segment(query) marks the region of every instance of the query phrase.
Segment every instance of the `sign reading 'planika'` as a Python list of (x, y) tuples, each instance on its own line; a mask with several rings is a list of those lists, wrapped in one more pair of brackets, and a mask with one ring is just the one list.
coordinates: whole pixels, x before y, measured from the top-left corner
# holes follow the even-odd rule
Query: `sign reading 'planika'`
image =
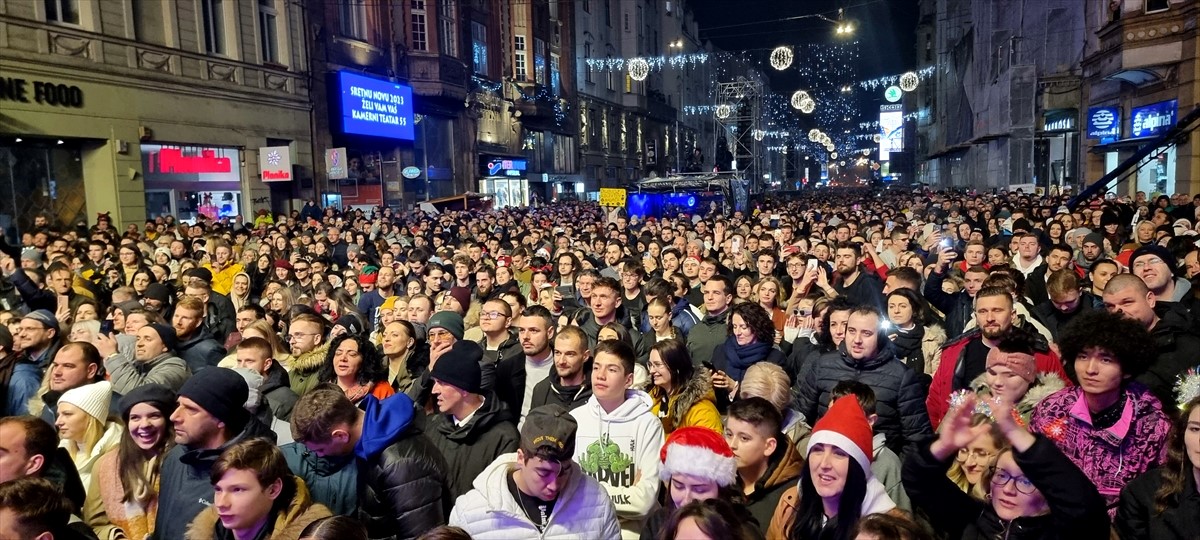
[(293, 180), (292, 165), (289, 146), (277, 146), (275, 147), (263, 147), (259, 149), (259, 161), (261, 178), (263, 182), (284, 182)]

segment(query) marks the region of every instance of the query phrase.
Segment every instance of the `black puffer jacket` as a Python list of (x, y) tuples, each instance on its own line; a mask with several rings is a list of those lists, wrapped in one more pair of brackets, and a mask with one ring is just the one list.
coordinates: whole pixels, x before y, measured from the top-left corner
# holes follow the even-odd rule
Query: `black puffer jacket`
[(1162, 403), (1164, 411), (1170, 416), (1177, 413), (1174, 385), (1177, 377), (1195, 365), (1197, 351), (1200, 351), (1200, 338), (1191, 332), (1185, 319), (1175, 311), (1162, 313), (1162, 317), (1150, 332), (1157, 350), (1153, 361), (1145, 372), (1135, 377), (1136, 381), (1145, 384)]
[(1049, 514), (1005, 521), (998, 516), (990, 503), (978, 500), (961, 490), (945, 475), (952, 457), (944, 461), (936, 460), (926, 444), (906, 460), (903, 467), (903, 483), (914, 505), (925, 513), (936, 530), (953, 540), (990, 540), (1001, 538), (1012, 540), (1055, 540), (1059, 539), (1108, 540), (1110, 523), (1103, 499), (1086, 476), (1047, 439), (1039, 435), (1035, 443), (1026, 451), (1013, 453), (1014, 458), (1023, 473), (1039, 490), (1049, 505)]
[(432, 528), (445, 524), (452, 500), (449, 496), (446, 478), (447, 464), (441, 453), (424, 433), (424, 416), (417, 413), (411, 400), (404, 394), (398, 394), (382, 401), (368, 394), (363, 403), (365, 411), (362, 435), (354, 450), (358, 460), (358, 520), (365, 525), (370, 539), (399, 540), (415, 538)]
[(1183, 484), (1180, 493), (1175, 496), (1172, 504), (1161, 513), (1156, 512), (1155, 497), (1163, 482), (1163, 469), (1154, 469), (1133, 480), (1123, 489), (1115, 522), (1121, 540), (1190, 540), (1200, 538), (1200, 495), (1197, 491), (1195, 476), (1189, 472), (1182, 475)]
[(874, 426), (875, 431), (886, 435), (888, 447), (901, 456), (915, 451), (919, 445), (932, 437), (932, 429), (925, 405), (926, 391), (919, 375), (895, 356), (893, 345), (884, 336), (878, 336), (880, 348), (872, 358), (855, 361), (845, 352), (845, 343), (837, 350), (822, 355), (804, 369), (799, 383), (797, 403), (798, 409), (812, 425), (828, 410), (833, 387), (843, 380), (855, 380), (871, 386), (876, 395), (878, 419)]
[[(486, 337), (478, 342), (485, 352), (481, 364), (481, 389), (483, 394), (495, 392), (499, 399), (507, 404), (510, 411), (519, 411), (524, 396), (524, 373), (525, 355), (515, 330), (509, 330), (509, 336), (497, 350), (488, 351)], [(511, 422), (516, 423), (515, 417)]]
[(159, 503), (153, 539), (170, 540), (183, 538), (188, 524), (203, 510), (213, 504), (213, 489), (210, 479), (210, 472), (214, 463), (225, 449), (238, 442), (255, 438), (264, 438), (275, 444), (276, 435), (270, 428), (252, 417), (240, 433), (219, 448), (211, 450), (202, 449), (190, 450), (185, 445), (177, 445), (164, 456), (160, 479)]
[(442, 453), (449, 467), (446, 471), (452, 500), (471, 490), (474, 479), (501, 454), (515, 452), (519, 444), (519, 436), (507, 405), (492, 395), (487, 397), (479, 410), (475, 412), (465, 424), (456, 426), (451, 415), (439, 414), (430, 418), (427, 433), (434, 444)]

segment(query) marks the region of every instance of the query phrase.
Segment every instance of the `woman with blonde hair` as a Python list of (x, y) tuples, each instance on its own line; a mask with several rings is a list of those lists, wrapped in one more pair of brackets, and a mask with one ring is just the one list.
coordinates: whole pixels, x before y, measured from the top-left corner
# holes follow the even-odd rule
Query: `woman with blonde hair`
[(787, 300), (782, 282), (774, 276), (765, 276), (758, 280), (753, 289), (752, 299), (758, 302), (770, 315), (776, 330), (775, 344), (779, 344), (782, 338), (785, 324), (787, 320), (787, 313), (782, 309)]
[(163, 458), (174, 445), (174, 432), (169, 417), (176, 406), (177, 395), (168, 387), (157, 384), (146, 384), (135, 389), (120, 399), (120, 415), (125, 425), (118, 447), (106, 453), (97, 461), (88, 492), (99, 496), (89, 496), (82, 511), (83, 519), (101, 539), (117, 538), (119, 532), (129, 539), (145, 539), (155, 528), (161, 467)]
[(746, 371), (738, 391), (738, 399), (760, 397), (771, 403), (780, 412), (782, 419), (781, 430), (796, 446), (811, 433), (811, 428), (799, 412), (791, 408), (793, 398), (789, 376), (781, 366), (766, 362), (760, 362), (749, 367)]
[(945, 475), (964, 492), (979, 500), (985, 500), (988, 492), (988, 486), (983, 480), (984, 475), (989, 472), (994, 465), (998, 455), (1010, 450), (1010, 445), (999, 429), (987, 414), (977, 413), (972, 416), (970, 426), (975, 427), (986, 424), (990, 427), (983, 431), (967, 445), (959, 450)]
[[(57, 416), (55, 424), (60, 436), (60, 446), (65, 448), (76, 467), (83, 485), (88, 487), (95, 462), (106, 452), (118, 444), (123, 430), (119, 422), (109, 420), (109, 411), (112, 394), (112, 385), (107, 381), (100, 381), (68, 390), (59, 398)], [(88, 496), (93, 496), (89, 489)]]

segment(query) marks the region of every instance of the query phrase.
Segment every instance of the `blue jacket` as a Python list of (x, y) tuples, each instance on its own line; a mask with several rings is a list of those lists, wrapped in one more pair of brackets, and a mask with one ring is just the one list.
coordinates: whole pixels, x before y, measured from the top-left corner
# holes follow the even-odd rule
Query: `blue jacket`
[(18, 361), (14, 367), (6, 391), (6, 399), (4, 403), (5, 408), (3, 416), (18, 416), (28, 414), (28, 403), (35, 395), (40, 385), (41, 379), (41, 369), (35, 364), (28, 362)]

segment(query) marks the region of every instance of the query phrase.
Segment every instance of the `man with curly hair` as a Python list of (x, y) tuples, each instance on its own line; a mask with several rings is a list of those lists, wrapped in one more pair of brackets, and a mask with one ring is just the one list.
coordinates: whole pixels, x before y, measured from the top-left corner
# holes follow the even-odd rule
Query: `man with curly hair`
[(1031, 417), (1031, 431), (1045, 435), (1093, 482), (1107, 503), (1110, 517), (1114, 516), (1121, 489), (1131, 480), (1164, 461), (1170, 423), (1159, 401), (1147, 387), (1133, 379), (1146, 370), (1149, 359), (1147, 344), (1152, 342), (1149, 332), (1135, 320), (1116, 312), (1095, 311), (1082, 314), (1062, 329), (1058, 342), (1063, 358), (1073, 363), (1079, 385), (1056, 392), (1038, 403)]

